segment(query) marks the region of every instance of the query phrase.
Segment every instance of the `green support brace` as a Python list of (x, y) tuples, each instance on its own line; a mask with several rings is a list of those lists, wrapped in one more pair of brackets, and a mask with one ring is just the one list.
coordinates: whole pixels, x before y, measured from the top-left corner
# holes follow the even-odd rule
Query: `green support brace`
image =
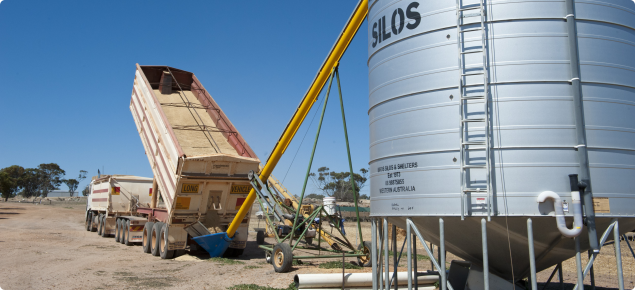
[(339, 95), (339, 101), (340, 99), (342, 117), (344, 133), (346, 144), (347, 153), (350, 173), (350, 177), (351, 187), (353, 191), (355, 206), (357, 220), (358, 230), (360, 245), (363, 245), (363, 240), (359, 214), (357, 194), (356, 186), (354, 180), (354, 175), (352, 165), (347, 129), (345, 115), (344, 106), (341, 89), (339, 74), (338, 68), (336, 66), (335, 73), (337, 78), (337, 82)]

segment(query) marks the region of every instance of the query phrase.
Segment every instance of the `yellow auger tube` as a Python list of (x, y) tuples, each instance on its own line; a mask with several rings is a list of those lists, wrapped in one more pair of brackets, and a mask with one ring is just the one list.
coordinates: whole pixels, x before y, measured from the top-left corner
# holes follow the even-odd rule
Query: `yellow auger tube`
[[(355, 9), (335, 43), (302, 101), (284, 131), (281, 137), (277, 143), (259, 176), (261, 180), (266, 181), (290, 143), (314, 103), (317, 99), (333, 68), (336, 66), (363, 22), (368, 12), (368, 0), (361, 0), (357, 5)], [(256, 195), (255, 190), (252, 189), (232, 222), (228, 228), (227, 233), (228, 237), (233, 237), (235, 232), (254, 202)]]

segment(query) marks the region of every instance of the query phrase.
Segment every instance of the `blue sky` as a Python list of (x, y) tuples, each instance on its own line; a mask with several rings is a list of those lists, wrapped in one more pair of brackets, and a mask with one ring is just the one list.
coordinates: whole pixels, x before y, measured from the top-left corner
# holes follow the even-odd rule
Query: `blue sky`
[[(0, 3), (0, 124), (0, 167), (15, 165), (34, 167), (41, 163), (57, 162), (74, 179), (83, 168), (93, 177), (101, 167), (108, 174), (153, 176), (128, 107), (136, 63), (143, 65), (167, 65), (195, 73), (264, 163), (357, 2), (353, 0), (315, 1), (87, 1), (29, 1), (5, 0)], [(368, 167), (368, 116), (367, 27), (365, 22), (341, 61), (340, 69), (354, 169)], [(338, 100), (334, 97), (329, 103), (313, 167), (327, 166), (336, 171), (348, 171)], [(317, 117), (303, 144), (299, 146), (316, 106), (273, 173), (294, 193), (300, 192), (317, 126)], [(319, 191), (310, 185), (306, 194)], [(298, 154), (292, 166), (291, 161), (299, 147)], [(368, 194), (368, 186), (361, 192)]]

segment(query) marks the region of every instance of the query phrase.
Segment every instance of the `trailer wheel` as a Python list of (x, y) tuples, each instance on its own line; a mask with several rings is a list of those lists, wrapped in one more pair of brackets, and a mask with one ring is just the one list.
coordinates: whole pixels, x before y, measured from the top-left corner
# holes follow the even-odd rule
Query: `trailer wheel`
[(366, 256), (357, 257), (357, 261), (359, 266), (366, 267), (370, 267), (372, 266), (371, 255), (372, 243), (364, 240), (363, 244), (359, 244), (358, 249), (358, 251), (361, 251)]
[(120, 219), (120, 231), (121, 233), (120, 238), (120, 242), (121, 244), (125, 244), (125, 242), (127, 239), (126, 222), (126, 220), (122, 219)]
[(97, 230), (98, 235), (101, 236), (102, 234), (102, 230), (103, 230), (102, 228), (103, 214), (99, 214), (97, 220), (98, 223), (97, 226), (98, 229)]
[(104, 237), (104, 238), (108, 236), (106, 229), (106, 225), (107, 215), (105, 215), (102, 217), (101, 226), (101, 236)]
[(91, 230), (92, 213), (92, 212), (89, 211), (87, 214), (86, 220), (85, 223), (86, 230), (89, 231)]
[(97, 230), (97, 225), (95, 221), (96, 218), (97, 220), (97, 218), (94, 213), (91, 216), (91, 220), (90, 231), (92, 232), (96, 232)]
[(258, 245), (260, 245), (264, 244), (265, 240), (265, 235), (264, 231), (261, 230), (257, 232), (257, 238), (256, 240)]
[(133, 243), (129, 241), (130, 239), (130, 222), (131, 221), (127, 220), (125, 222), (124, 232), (126, 233), (125, 235), (124, 244), (127, 246), (133, 246)]
[(282, 273), (286, 273), (291, 269), (293, 260), (293, 255), (289, 244), (284, 243), (280, 243), (275, 245), (273, 251), (273, 257), (272, 262), (275, 272)]
[(151, 234), (151, 254), (154, 256), (159, 256), (160, 254), (160, 247), (159, 243), (161, 231), (162, 226), (163, 227), (164, 223), (160, 222), (156, 222), (153, 226)]
[(160, 257), (163, 259), (172, 259), (174, 255), (175, 250), (169, 250), (169, 226), (165, 223), (161, 229), (159, 243)]
[(116, 221), (115, 241), (116, 243), (120, 242), (121, 237), (120, 233), (121, 225), (121, 220), (117, 218)]
[(151, 234), (154, 223), (152, 222), (146, 222), (144, 226), (143, 232), (142, 243), (143, 252), (146, 253), (151, 253), (151, 247), (152, 249), (151, 242)]

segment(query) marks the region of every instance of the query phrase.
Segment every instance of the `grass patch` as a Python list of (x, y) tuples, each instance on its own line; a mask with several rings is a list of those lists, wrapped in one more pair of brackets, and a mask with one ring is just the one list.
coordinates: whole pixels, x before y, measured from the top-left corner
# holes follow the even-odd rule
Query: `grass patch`
[[(119, 281), (123, 281), (127, 284), (125, 288), (128, 289), (153, 289), (169, 287), (173, 287), (174, 278), (160, 277), (139, 277), (130, 273), (126, 272), (115, 272), (113, 277)], [(178, 278), (176, 280), (178, 283)], [(108, 289), (112, 287), (107, 287)]]
[(261, 268), (261, 266), (251, 265), (247, 265), (249, 266), (245, 266), (244, 269), (252, 269)]
[(363, 267), (350, 263), (344, 263), (343, 265), (342, 261), (328, 261), (330, 262), (323, 263), (319, 265), (319, 268), (326, 269), (342, 269), (343, 267), (346, 269), (363, 269)]
[[(426, 255), (417, 254), (417, 261), (428, 260), (430, 260), (430, 258)], [(402, 259), (407, 258), (407, 252), (404, 251), (401, 256)], [(389, 256), (393, 256), (393, 252), (389, 250)], [(397, 255), (398, 257), (400, 256), (398, 255)]]
[(219, 257), (215, 257), (213, 258), (207, 259), (207, 261), (212, 262), (218, 263), (224, 265), (236, 265), (245, 264), (245, 263), (241, 261), (224, 258)]
[(226, 289), (233, 290), (297, 290), (295, 283), (292, 282), (287, 288), (275, 288), (267, 286), (261, 286), (254, 284), (241, 284), (229, 287)]

